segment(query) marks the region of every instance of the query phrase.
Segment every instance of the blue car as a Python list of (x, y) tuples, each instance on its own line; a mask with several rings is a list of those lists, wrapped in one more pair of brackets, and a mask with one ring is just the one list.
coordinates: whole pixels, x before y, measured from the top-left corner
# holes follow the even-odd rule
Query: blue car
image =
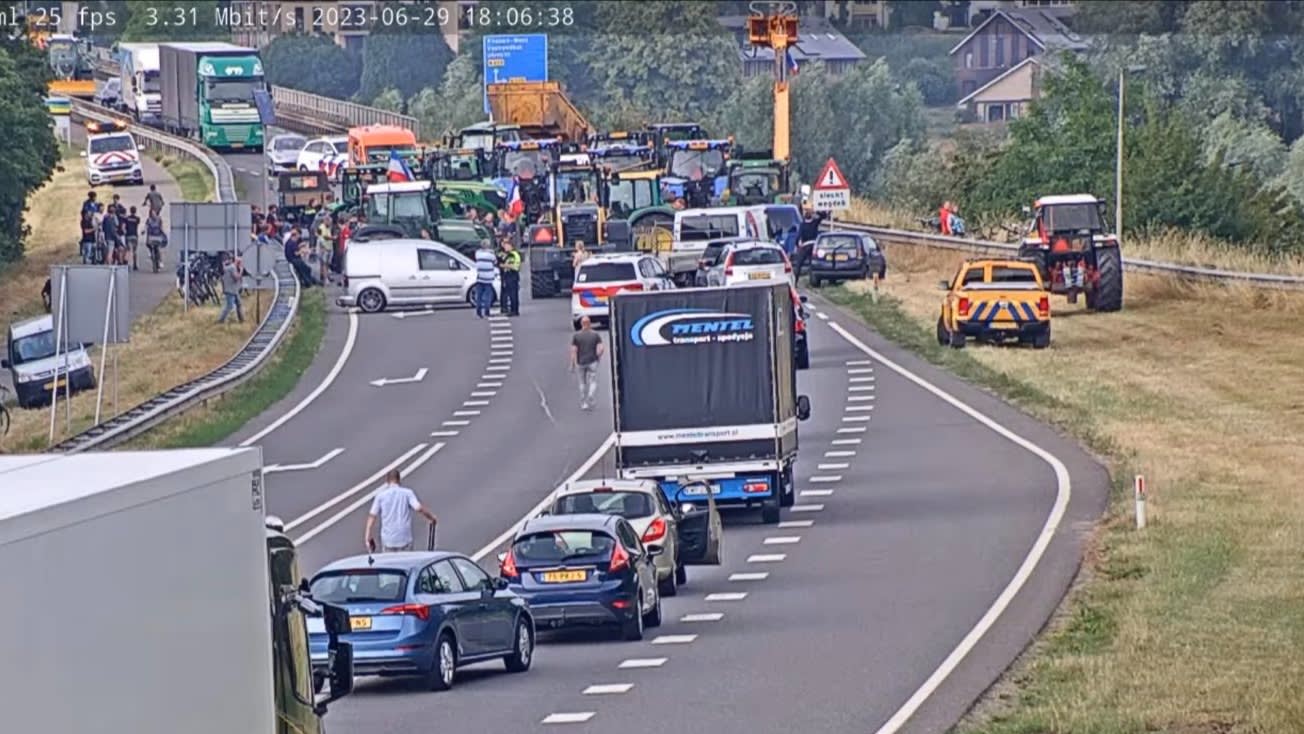
[(509, 589), (528, 601), (532, 615), (540, 626), (619, 625), (625, 640), (642, 640), (645, 628), (661, 625), (661, 602), (653, 558), (662, 552), (662, 547), (646, 548), (628, 521), (624, 517), (602, 514), (576, 514), (532, 518), (518, 531), (510, 549), (501, 558), (501, 576), (508, 581)]
[[(431, 690), (446, 690), (452, 686), (457, 668), (492, 659), (503, 659), (509, 672), (528, 671), (533, 658), (535, 630), (533, 617), (525, 601), (507, 589), (503, 580), (491, 577), (470, 559), (457, 553), (435, 551), (360, 555), (336, 561), (317, 572), (310, 584), (312, 599), (346, 608), (350, 615), (351, 632), (341, 638), (353, 645), (354, 669), (356, 676), (415, 676), (424, 678)], [(308, 627), (314, 677), (318, 682), (328, 673), (327, 636), (320, 618), (310, 618)]]

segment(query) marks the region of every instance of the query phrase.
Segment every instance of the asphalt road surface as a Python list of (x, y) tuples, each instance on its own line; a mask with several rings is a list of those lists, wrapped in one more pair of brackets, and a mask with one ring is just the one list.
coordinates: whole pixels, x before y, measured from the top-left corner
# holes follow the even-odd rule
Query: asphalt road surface
[[(545, 632), (531, 672), (507, 676), (498, 662), (465, 670), (450, 693), (431, 693), (408, 681), (361, 679), (355, 694), (332, 705), (327, 721), (333, 732), (402, 733), (433, 727), (450, 732), (523, 731), (559, 727), (584, 732), (694, 730), (741, 732), (944, 732), (1023, 649), (1048, 618), (1076, 572), (1085, 534), (1105, 505), (1107, 474), (1075, 445), (991, 397), (903, 354), (830, 305), (818, 302), (811, 322), (812, 368), (799, 374), (799, 390), (812, 398), (813, 416), (801, 425), (797, 507), (783, 513), (784, 525), (762, 526), (753, 514), (726, 518), (724, 566), (692, 568), (679, 596), (664, 601), (665, 624), (641, 643), (625, 643), (598, 632)], [(566, 301), (526, 301), (521, 318), (481, 321), (464, 307), (397, 316), (332, 314), (323, 350), (295, 392), (232, 441), (263, 446), (269, 511), (282, 517), (302, 547), (303, 572), (362, 550), (365, 513), (387, 467), (406, 469), (404, 480), (440, 517), (439, 546), (476, 555), (487, 570), (496, 570), (497, 542), (556, 486), (573, 476), (599, 476), (612, 470), (604, 444), (611, 431), (609, 380), (602, 387), (603, 408), (581, 413), (574, 378), (564, 369), (570, 328)]]

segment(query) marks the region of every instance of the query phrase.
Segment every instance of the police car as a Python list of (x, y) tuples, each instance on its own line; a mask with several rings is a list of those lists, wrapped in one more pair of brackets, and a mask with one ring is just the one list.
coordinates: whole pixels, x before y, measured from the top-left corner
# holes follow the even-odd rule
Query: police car
[(114, 121), (110, 122), (86, 122), (87, 148), (80, 154), (86, 161), (86, 172), (88, 184), (94, 186), (117, 183), (129, 183), (140, 185), (144, 183), (141, 155), (134, 138), (128, 130), (125, 122)]
[(592, 322), (606, 323), (609, 319), (609, 303), (611, 297), (621, 292), (671, 289), (675, 287), (669, 273), (655, 256), (639, 253), (620, 253), (616, 254), (593, 255), (581, 263), (574, 276), (571, 301), (571, 316), (574, 327), (578, 330), (582, 317), (589, 316)]

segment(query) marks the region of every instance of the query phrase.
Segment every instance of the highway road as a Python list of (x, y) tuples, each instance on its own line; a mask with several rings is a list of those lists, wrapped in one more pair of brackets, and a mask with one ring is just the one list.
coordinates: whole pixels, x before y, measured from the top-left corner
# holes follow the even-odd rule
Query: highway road
[[(820, 303), (811, 321), (813, 364), (798, 380), (815, 407), (812, 419), (802, 425), (798, 504), (777, 528), (741, 517), (727, 521), (725, 565), (690, 569), (689, 584), (665, 604), (666, 623), (643, 643), (625, 643), (593, 633), (545, 633), (531, 672), (509, 677), (497, 663), (467, 670), (450, 693), (432, 694), (407, 681), (363, 679), (354, 695), (333, 705), (327, 722), (335, 732), (409, 732), (421, 726), (468, 732), (533, 730), (557, 725), (581, 731), (660, 731), (677, 725), (726, 732), (943, 732), (1025, 647), (1052, 612), (1076, 571), (1085, 534), (1104, 506), (1108, 485), (1105, 472), (1077, 447), (1005, 405), (893, 348), (834, 307)], [(295, 392), (232, 441), (264, 448), (269, 512), (280, 515), (302, 545), (304, 572), (362, 549), (365, 511), (385, 469), (405, 468), (405, 482), (441, 517), (439, 546), (473, 553), (492, 571), (501, 537), (564, 479), (609, 472), (610, 411), (580, 412), (565, 357), (570, 331), (566, 301), (526, 302), (521, 318), (480, 321), (464, 308), (397, 316), (331, 314), (325, 347)]]

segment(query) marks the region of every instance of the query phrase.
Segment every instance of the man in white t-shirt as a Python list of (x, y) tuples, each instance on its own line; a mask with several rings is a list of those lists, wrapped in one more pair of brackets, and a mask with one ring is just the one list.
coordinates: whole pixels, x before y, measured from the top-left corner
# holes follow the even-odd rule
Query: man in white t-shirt
[(381, 524), (380, 540), (383, 552), (398, 552), (413, 550), (412, 517), (414, 512), (423, 516), (432, 524), (437, 523), (437, 516), (422, 506), (412, 490), (400, 485), (400, 473), (396, 468), (388, 473), (385, 485), (375, 497), (367, 519), (364, 542), (369, 551), (374, 551), (375, 547), (372, 533), (377, 519)]

